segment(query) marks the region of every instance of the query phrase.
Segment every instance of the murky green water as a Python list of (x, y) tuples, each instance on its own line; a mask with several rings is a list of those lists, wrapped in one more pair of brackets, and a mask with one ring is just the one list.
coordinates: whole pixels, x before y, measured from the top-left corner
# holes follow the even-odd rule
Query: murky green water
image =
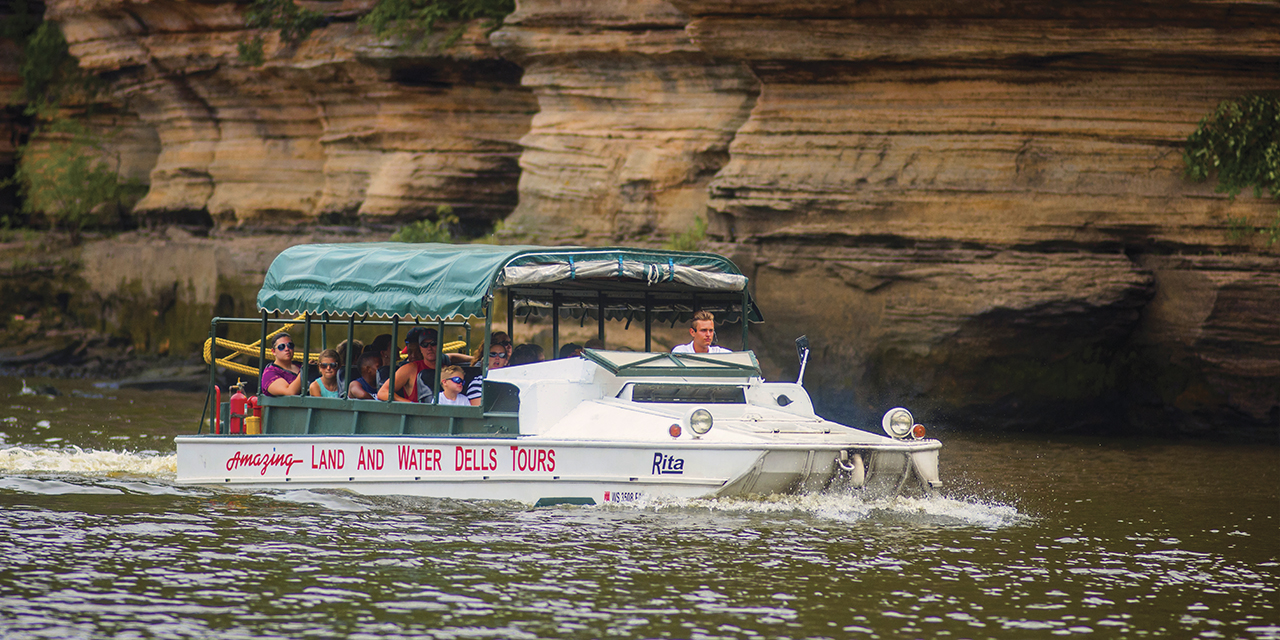
[(20, 396), (20, 379), (0, 379), (0, 638), (383, 637), (472, 638), (1015, 638), (1080, 637), (1280, 638), (1280, 449), (1264, 446), (945, 435), (943, 466), (947, 498), (869, 503), (845, 494), (531, 510), (518, 505), (357, 496), (303, 491), (242, 494), (173, 485), (172, 435), (193, 431), (204, 396), (98, 389), (85, 382), (54, 381), (65, 396)]

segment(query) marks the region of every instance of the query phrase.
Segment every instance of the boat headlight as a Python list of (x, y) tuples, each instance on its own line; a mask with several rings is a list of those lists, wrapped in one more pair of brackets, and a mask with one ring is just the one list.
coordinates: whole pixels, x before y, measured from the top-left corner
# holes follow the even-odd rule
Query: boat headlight
[(882, 418), (882, 428), (888, 435), (896, 439), (902, 439), (910, 435), (914, 424), (914, 419), (910, 412), (905, 408), (897, 407), (888, 411)]
[(686, 421), (689, 428), (697, 435), (703, 435), (709, 432), (713, 426), (713, 418), (711, 413), (707, 410), (703, 408), (698, 408), (691, 411), (688, 415)]

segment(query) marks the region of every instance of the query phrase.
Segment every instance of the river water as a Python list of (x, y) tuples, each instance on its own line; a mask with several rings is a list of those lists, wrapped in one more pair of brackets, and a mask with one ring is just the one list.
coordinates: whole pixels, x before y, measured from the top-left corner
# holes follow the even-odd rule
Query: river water
[(172, 436), (194, 432), (204, 395), (108, 389), (81, 381), (54, 381), (62, 396), (22, 395), (23, 380), (0, 377), (0, 637), (9, 638), (609, 638), (956, 638), (1280, 638), (1280, 447), (1204, 443), (948, 434), (941, 428), (944, 498), (867, 502), (848, 494), (532, 509), (510, 503), (474, 503), (302, 491), (241, 493), (175, 485)]

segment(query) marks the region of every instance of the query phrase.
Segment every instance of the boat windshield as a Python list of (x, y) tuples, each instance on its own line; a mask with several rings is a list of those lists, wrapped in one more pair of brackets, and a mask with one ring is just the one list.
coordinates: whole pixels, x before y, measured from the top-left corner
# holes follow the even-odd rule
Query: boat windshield
[(686, 403), (709, 404), (746, 404), (745, 389), (739, 385), (675, 384), (635, 383), (631, 390), (631, 400), (640, 403)]

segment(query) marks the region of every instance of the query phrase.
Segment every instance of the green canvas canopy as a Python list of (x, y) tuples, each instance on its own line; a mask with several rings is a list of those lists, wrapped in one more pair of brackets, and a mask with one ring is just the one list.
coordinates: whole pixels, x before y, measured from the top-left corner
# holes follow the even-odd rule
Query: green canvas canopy
[(631, 320), (650, 314), (657, 320), (684, 320), (700, 308), (717, 312), (719, 320), (736, 322), (746, 295), (751, 323), (764, 321), (746, 291), (747, 279), (730, 260), (716, 254), (642, 249), (389, 243), (297, 245), (284, 251), (271, 264), (257, 299), (258, 307), (267, 312), (373, 316), (439, 320), (458, 317), (483, 317), (496, 289), (507, 289), (519, 315), (544, 313), (554, 308), (569, 316), (591, 315), (603, 306), (607, 317)]

